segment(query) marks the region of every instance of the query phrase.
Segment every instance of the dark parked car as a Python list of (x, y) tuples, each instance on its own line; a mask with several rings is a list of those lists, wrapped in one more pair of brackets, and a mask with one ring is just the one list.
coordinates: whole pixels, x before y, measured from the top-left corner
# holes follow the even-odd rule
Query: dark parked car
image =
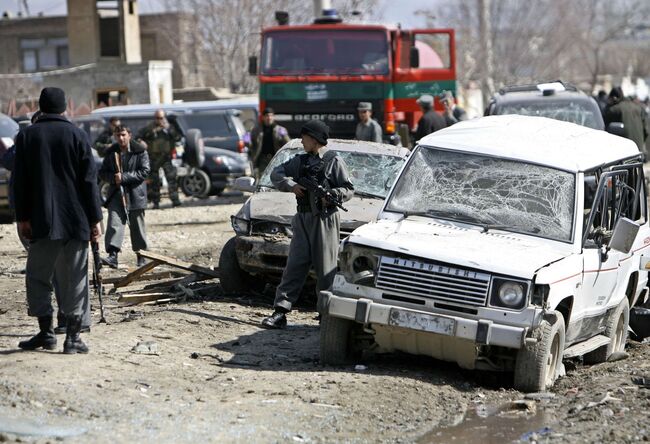
[(572, 85), (558, 81), (554, 82), (524, 85), (509, 86), (502, 88), (491, 99), (485, 111), (484, 115), (500, 115), (511, 114), (546, 117), (569, 122), (595, 129), (604, 130), (605, 128), (601, 112), (595, 100)]
[[(9, 223), (13, 221), (13, 213), (9, 205), (9, 188), (10, 172), (0, 165), (0, 223)], [(0, 159), (5, 154), (7, 150), (13, 146), (15, 136), (19, 129), (19, 125), (14, 120), (7, 116), (0, 113)]]
[[(201, 198), (220, 194), (234, 179), (251, 173), (250, 165), (243, 141), (245, 129), (233, 111), (207, 111), (207, 112), (168, 114), (170, 122), (177, 125), (185, 136), (185, 144), (177, 146), (177, 157), (174, 162), (178, 169), (180, 189), (187, 195)], [(122, 123), (129, 127), (135, 136), (144, 127), (151, 122), (155, 109), (138, 112), (129, 111), (127, 106), (122, 107), (104, 108), (102, 112), (79, 118), (79, 122), (94, 140), (98, 134), (93, 134), (97, 119), (104, 120), (104, 126), (111, 116), (120, 117)]]

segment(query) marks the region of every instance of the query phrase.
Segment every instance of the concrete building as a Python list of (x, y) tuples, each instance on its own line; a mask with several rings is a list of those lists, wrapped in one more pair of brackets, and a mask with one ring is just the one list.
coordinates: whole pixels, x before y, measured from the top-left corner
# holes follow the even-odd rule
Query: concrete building
[(0, 18), (0, 40), (4, 44), (0, 55), (0, 111), (17, 113), (22, 104), (31, 108), (35, 94), (44, 86), (58, 86), (66, 91), (70, 100), (72, 114), (108, 104), (145, 103), (170, 103), (173, 98), (173, 88), (183, 89), (202, 85), (198, 71), (191, 68), (197, 64), (190, 62), (197, 54), (194, 43), (188, 41), (184, 29), (193, 24), (189, 14), (173, 13), (138, 16), (137, 0), (68, 0), (68, 17)]

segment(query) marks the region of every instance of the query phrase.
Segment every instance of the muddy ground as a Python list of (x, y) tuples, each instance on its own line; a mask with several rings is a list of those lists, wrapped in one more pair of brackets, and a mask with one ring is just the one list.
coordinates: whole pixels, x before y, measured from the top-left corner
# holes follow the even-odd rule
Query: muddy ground
[[(15, 235), (15, 225), (0, 225), (0, 441), (90, 443), (95, 442), (467, 442), (500, 443), (520, 440), (558, 443), (650, 441), (650, 389), (638, 384), (637, 376), (650, 376), (650, 344), (628, 343), (628, 359), (592, 366), (566, 361), (567, 373), (548, 394), (527, 397), (512, 389), (510, 376), (464, 371), (456, 366), (434, 360), (403, 355), (376, 356), (344, 368), (323, 367), (318, 363), (318, 322), (310, 305), (290, 314), (290, 327), (283, 331), (261, 330), (259, 321), (270, 312), (271, 296), (223, 295), (217, 279), (193, 286), (194, 294), (184, 302), (161, 305), (118, 307), (114, 295), (106, 296), (108, 324), (95, 324), (83, 337), (91, 349), (89, 355), (62, 355), (62, 335), (56, 352), (21, 352), (16, 344), (35, 332), (35, 321), (26, 316), (23, 267), (26, 257)], [(146, 212), (151, 250), (203, 265), (216, 266), (222, 244), (232, 235), (229, 219), (245, 198), (233, 194), (204, 201), (186, 200), (184, 207)], [(140, 342), (151, 341), (152, 354), (135, 353), (131, 350)], [(131, 267), (135, 259), (129, 250), (120, 258)], [(95, 302), (94, 322), (100, 318)]]

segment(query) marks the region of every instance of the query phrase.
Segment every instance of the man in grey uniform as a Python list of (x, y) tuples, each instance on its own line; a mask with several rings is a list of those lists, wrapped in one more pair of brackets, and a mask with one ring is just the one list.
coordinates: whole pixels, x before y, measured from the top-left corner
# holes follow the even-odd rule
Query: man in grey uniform
[(42, 90), (38, 104), (43, 115), (31, 126), (20, 132), (16, 138), (15, 183), (15, 199), (16, 217), (21, 236), (30, 240), (26, 269), (26, 288), (29, 316), (37, 316), (40, 332), (30, 339), (19, 343), (19, 347), (26, 350), (41, 348), (53, 350), (56, 346), (52, 315), (53, 278), (56, 277), (61, 307), (66, 316), (66, 337), (63, 350), (65, 354), (87, 353), (88, 349), (80, 338), (83, 310), (88, 301), (88, 241), (100, 239), (102, 214), (99, 199), (96, 170), (90, 144), (86, 134), (63, 116), (67, 106), (64, 93), (60, 88), (49, 87)]
[(305, 152), (276, 167), (271, 174), (271, 180), (279, 191), (294, 192), (297, 200), (297, 212), (292, 221), (293, 236), (290, 243), (288, 260), (280, 284), (277, 289), (274, 304), (274, 313), (262, 321), (262, 326), (269, 328), (283, 328), (287, 325), (286, 315), (297, 301), (309, 271), (313, 265), (317, 276), (317, 291), (324, 290), (331, 286), (336, 272), (340, 225), (340, 218), (337, 207), (322, 199), (298, 183), (304, 177), (315, 177), (316, 181), (330, 191), (341, 202), (349, 200), (353, 194), (353, 187), (344, 161), (334, 152), (326, 148), (329, 129), (323, 122), (313, 120), (306, 123), (301, 129), (302, 141)]
[(382, 130), (377, 121), (372, 118), (372, 102), (360, 102), (357, 109), (360, 121), (357, 125), (355, 133), (355, 139), (363, 141), (368, 141), (382, 143)]

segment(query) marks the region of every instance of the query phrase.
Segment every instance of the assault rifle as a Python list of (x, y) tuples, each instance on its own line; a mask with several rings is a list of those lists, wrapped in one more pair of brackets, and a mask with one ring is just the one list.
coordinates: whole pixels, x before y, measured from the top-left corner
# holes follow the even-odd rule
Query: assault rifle
[[(119, 190), (123, 209), (125, 213), (127, 226), (129, 223), (129, 213), (124, 186), (120, 182), (119, 186)], [(123, 173), (121, 160), (121, 156), (119, 152), (114, 153), (117, 172), (121, 174)]]
[(104, 316), (103, 293), (103, 287), (101, 273), (101, 261), (98, 242), (92, 241), (91, 243), (91, 247), (93, 259), (93, 287), (98, 297), (100, 306), (100, 319), (99, 323), (107, 323)]
[(328, 204), (333, 205), (346, 212), (348, 211), (344, 206), (343, 208), (342, 200), (328, 189), (321, 185), (314, 177), (304, 176), (298, 179), (297, 183), (301, 185), (307, 189), (312, 194), (319, 199), (324, 199)]

